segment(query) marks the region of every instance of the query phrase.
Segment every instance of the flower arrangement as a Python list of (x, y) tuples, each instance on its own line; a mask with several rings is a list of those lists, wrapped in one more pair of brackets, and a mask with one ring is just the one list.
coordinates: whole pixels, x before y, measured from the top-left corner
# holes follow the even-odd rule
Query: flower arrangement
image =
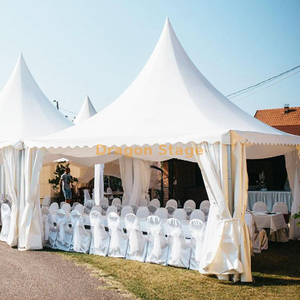
[(266, 191), (267, 189), (267, 185), (264, 172), (263, 170), (262, 173), (259, 174), (259, 180), (256, 181), (257, 184), (256, 189), (259, 190)]

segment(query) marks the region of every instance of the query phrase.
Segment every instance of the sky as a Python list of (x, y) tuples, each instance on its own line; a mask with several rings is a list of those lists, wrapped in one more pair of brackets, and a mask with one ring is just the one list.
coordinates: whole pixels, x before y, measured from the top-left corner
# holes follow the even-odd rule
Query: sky
[[(57, 99), (61, 108), (72, 112), (61, 111), (71, 119), (79, 110), (87, 94), (98, 112), (117, 98), (137, 76), (149, 58), (160, 36), (166, 17), (169, 17), (173, 27), (187, 54), (202, 73), (221, 93), (227, 95), (276, 75), (300, 64), (300, 0), (180, 0), (50, 0), (0, 0), (0, 91), (4, 87), (14, 67), (20, 53), (22, 52), (30, 70), (42, 90), (50, 100)], [(252, 95), (249, 93), (231, 100), (252, 116), (257, 109), (279, 108), (287, 103), (291, 106), (300, 106), (300, 72), (289, 78)]]

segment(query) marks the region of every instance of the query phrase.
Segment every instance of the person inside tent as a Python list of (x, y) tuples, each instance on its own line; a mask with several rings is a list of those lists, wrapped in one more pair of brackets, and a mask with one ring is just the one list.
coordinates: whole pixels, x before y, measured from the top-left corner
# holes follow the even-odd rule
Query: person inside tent
[(72, 176), (70, 174), (70, 168), (67, 167), (65, 170), (64, 175), (63, 173), (60, 180), (60, 184), (62, 191), (63, 192), (66, 203), (71, 203), (72, 195), (72, 193), (71, 188), (72, 188), (71, 184), (72, 180)]

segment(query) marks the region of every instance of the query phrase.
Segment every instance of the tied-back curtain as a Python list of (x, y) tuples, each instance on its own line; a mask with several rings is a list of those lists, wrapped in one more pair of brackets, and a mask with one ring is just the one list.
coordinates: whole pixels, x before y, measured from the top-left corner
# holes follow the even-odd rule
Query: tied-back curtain
[(204, 239), (203, 250), (200, 265), (200, 272), (204, 274), (214, 274), (223, 279), (224, 278), (228, 279), (227, 275), (231, 274), (235, 275), (235, 281), (241, 273), (241, 281), (247, 282), (252, 281), (250, 261), (250, 245), (247, 239), (247, 230), (244, 224), (244, 211), (247, 204), (247, 175), (245, 149), (245, 145), (232, 146), (231, 154), (232, 158), (232, 175), (233, 197), (236, 210), (232, 219), (229, 209), (228, 186), (229, 182), (228, 155), (228, 146), (219, 143), (211, 144), (204, 142), (198, 145), (193, 144), (193, 148), (200, 147), (203, 149), (203, 154), (195, 156), (201, 170), (207, 192), (211, 205)]
[(41, 149), (31, 149), (27, 148), (25, 151), (24, 174), (25, 193), (24, 202), (24, 210), (22, 214), (20, 225), (19, 236), (19, 250), (42, 249), (43, 247), (43, 228), (41, 211), (40, 207), (39, 186), (39, 177), (44, 157), (45, 151)]
[(12, 200), (10, 229), (7, 239), (7, 243), (11, 246), (18, 246), (18, 240), (19, 214), (19, 180), (20, 156), (20, 151), (15, 149), (12, 147), (6, 147), (2, 149), (3, 161), (5, 170), (6, 182), (7, 191)]
[(142, 199), (148, 201), (149, 203), (149, 198), (148, 189), (149, 191), (151, 173), (150, 162), (147, 161), (134, 158), (133, 161), (133, 187), (131, 196), (130, 201), (130, 205), (139, 205), (139, 201)]
[(246, 150), (246, 146), (240, 143), (236, 143), (238, 144), (232, 145), (232, 176), (233, 188), (234, 210), (234, 214), (233, 219), (236, 220), (236, 225), (237, 233), (240, 234), (239, 241), (239, 259), (242, 263), (244, 271), (240, 276), (241, 281), (246, 282), (252, 282), (251, 265), (251, 245), (248, 228), (245, 219), (245, 214), (247, 206), (248, 200), (248, 174), (247, 169)]
[[(293, 202), (291, 210), (291, 214), (292, 216), (299, 211), (300, 209), (300, 162), (297, 149), (291, 153), (285, 154), (286, 167), (288, 175), (288, 178), (292, 193), (293, 197)], [(290, 229), (289, 238), (292, 239), (296, 239), (300, 238), (300, 226), (297, 226), (297, 221), (299, 220), (296, 220), (292, 217), (291, 216), (290, 225)]]
[(0, 166), (0, 194), (5, 195), (5, 173), (4, 166), (2, 163)]
[(95, 164), (94, 177), (94, 197), (95, 203), (96, 205), (100, 205), (100, 201), (104, 196), (104, 169), (105, 165), (103, 164), (97, 164), (96, 166)]
[(132, 191), (133, 187), (133, 158), (127, 157), (123, 156), (125, 157), (123, 157), (119, 159), (120, 171), (123, 189), (124, 191), (123, 200), (130, 200), (131, 198)]

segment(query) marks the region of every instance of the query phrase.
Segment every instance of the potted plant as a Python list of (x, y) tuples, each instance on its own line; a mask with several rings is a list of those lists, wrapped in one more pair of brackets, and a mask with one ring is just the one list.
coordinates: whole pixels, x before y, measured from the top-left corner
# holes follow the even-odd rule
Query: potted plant
[(267, 185), (264, 172), (263, 170), (261, 174), (259, 174), (259, 180), (256, 181), (257, 185), (257, 187), (256, 185), (257, 190), (265, 191), (269, 190), (267, 189)]

